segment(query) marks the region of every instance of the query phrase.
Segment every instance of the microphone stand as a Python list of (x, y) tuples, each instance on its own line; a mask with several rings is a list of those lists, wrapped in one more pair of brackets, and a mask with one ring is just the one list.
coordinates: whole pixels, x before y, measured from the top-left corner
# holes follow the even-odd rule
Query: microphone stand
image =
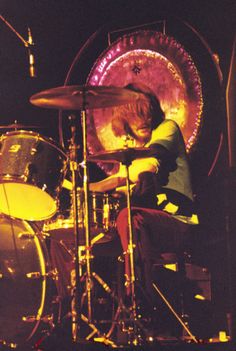
[(29, 65), (29, 75), (31, 78), (35, 78), (37, 77), (36, 73), (35, 66), (34, 67), (35, 61), (33, 52), (34, 44), (30, 28), (28, 26), (28, 40), (25, 40), (7, 20), (0, 14), (0, 18), (7, 26), (20, 40), (28, 51)]

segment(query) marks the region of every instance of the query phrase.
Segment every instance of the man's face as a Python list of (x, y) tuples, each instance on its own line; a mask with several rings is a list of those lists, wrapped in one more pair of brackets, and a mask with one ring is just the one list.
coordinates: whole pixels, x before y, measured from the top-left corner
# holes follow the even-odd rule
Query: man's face
[(129, 120), (129, 122), (128, 122), (131, 129), (134, 137), (138, 142), (142, 143), (146, 143), (150, 140), (152, 132), (152, 121), (150, 117), (145, 118), (141, 118), (135, 115), (133, 115)]

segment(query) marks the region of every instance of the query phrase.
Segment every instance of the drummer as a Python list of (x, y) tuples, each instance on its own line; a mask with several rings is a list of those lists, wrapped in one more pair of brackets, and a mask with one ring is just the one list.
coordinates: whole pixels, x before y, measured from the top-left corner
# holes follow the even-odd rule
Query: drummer
[[(149, 298), (155, 300), (155, 293), (152, 285), (153, 277), (151, 273), (153, 262), (158, 259), (163, 252), (181, 253), (190, 226), (198, 223), (198, 219), (195, 213), (189, 167), (183, 137), (177, 124), (172, 120), (164, 118), (164, 114), (156, 97), (149, 88), (141, 84), (129, 84), (126, 88), (145, 95), (147, 99), (142, 99), (113, 109), (112, 129), (115, 137), (123, 137), (127, 140), (132, 140), (132, 146), (149, 148), (150, 154), (145, 158), (135, 159), (129, 167), (129, 174), (132, 191), (131, 199), (132, 207), (133, 241), (135, 245), (134, 254), (136, 280), (140, 282)], [(128, 212), (126, 207), (120, 211), (117, 219), (117, 229), (122, 245), (125, 260), (126, 284), (126, 294), (130, 295), (130, 262), (127, 254), (129, 239)], [(113, 190), (126, 184), (126, 175), (125, 166), (121, 165), (117, 173), (98, 182), (90, 183), (89, 190), (96, 192), (105, 192)]]

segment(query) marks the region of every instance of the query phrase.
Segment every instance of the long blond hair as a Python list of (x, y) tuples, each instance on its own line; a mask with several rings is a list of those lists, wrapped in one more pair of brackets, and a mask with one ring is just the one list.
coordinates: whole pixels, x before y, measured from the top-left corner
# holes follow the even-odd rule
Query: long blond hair
[(161, 108), (159, 101), (155, 95), (150, 88), (140, 83), (130, 84), (124, 87), (131, 90), (145, 95), (145, 99), (141, 98), (131, 103), (119, 106), (113, 108), (112, 129), (115, 136), (120, 136), (128, 134), (132, 135), (132, 131), (129, 125), (129, 120), (134, 115), (138, 117), (144, 121), (151, 118), (152, 124), (152, 129), (154, 129), (163, 121), (164, 117), (164, 113)]

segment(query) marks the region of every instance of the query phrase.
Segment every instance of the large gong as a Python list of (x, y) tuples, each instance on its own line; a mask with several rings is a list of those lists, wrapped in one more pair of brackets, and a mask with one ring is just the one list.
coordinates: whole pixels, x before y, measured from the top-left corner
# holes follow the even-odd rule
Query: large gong
[[(186, 51), (183, 46), (174, 39), (160, 32), (147, 30), (140, 30), (135, 32), (127, 34), (119, 38), (106, 49), (98, 58), (94, 64), (87, 78), (87, 85), (93, 85), (114, 86), (123, 87), (130, 83), (142, 83), (151, 88), (158, 98), (166, 118), (175, 120), (181, 129), (183, 134), (186, 146), (189, 153), (197, 141), (201, 126), (203, 106), (202, 87), (199, 73), (191, 57)], [(110, 107), (88, 111), (87, 121), (88, 125), (88, 146), (90, 153), (95, 153), (100, 151), (118, 149), (123, 147), (123, 139), (114, 136), (111, 127), (112, 112)], [(106, 172), (112, 171), (108, 166), (102, 165)]]

